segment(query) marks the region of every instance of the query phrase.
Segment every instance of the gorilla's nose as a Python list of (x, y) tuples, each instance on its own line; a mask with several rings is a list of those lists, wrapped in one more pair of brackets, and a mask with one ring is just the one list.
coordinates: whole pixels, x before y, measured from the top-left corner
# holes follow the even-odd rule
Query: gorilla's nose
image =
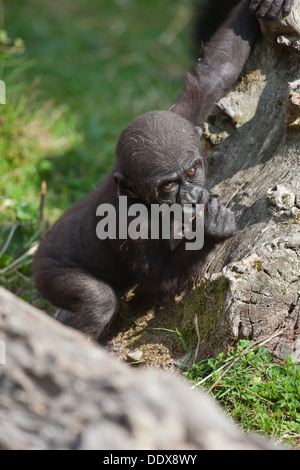
[(193, 187), (189, 193), (185, 195), (183, 202), (185, 204), (206, 204), (208, 201), (209, 197), (208, 192), (205, 188), (199, 187)]

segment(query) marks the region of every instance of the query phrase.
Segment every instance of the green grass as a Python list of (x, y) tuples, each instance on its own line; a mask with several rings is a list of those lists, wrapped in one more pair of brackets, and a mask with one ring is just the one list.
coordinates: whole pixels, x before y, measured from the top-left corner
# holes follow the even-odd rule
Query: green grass
[(258, 346), (252, 349), (250, 341), (240, 340), (236, 349), (232, 349), (228, 357), (222, 353), (215, 359), (204, 360), (193, 366), (189, 371), (185, 373), (186, 377), (199, 387), (210, 392), (222, 405), (228, 414), (247, 431), (261, 433), (295, 446), (299, 446), (300, 438), (300, 367), (295, 365), (292, 358), (288, 357), (285, 364), (274, 363), (266, 348)]
[[(179, 91), (184, 72), (191, 62), (187, 50), (188, 33), (180, 30), (172, 31), (174, 40), (170, 47), (165, 46), (164, 36), (177, 12), (179, 6), (188, 2), (151, 2), (132, 0), (98, 1), (94, 0), (73, 2), (69, 0), (39, 2), (35, 0), (20, 2), (11, 0), (5, 4), (5, 26), (12, 37), (21, 36), (25, 42), (25, 58), (35, 62), (24, 77), (30, 81), (31, 95), (35, 95), (33, 105), (40, 114), (35, 126), (29, 127), (29, 133), (38, 139), (40, 158), (34, 157), (40, 179), (47, 178), (49, 189), (49, 204), (62, 208), (78, 199), (107, 173), (113, 162), (116, 142), (123, 128), (138, 115), (152, 109), (168, 109), (173, 103)], [(33, 108), (24, 114), (32, 118)], [(27, 161), (31, 149), (25, 149)]]

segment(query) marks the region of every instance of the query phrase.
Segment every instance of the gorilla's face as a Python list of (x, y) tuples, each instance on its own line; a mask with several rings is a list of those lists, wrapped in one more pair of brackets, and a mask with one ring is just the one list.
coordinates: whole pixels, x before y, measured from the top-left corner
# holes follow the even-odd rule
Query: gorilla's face
[(116, 164), (114, 177), (121, 194), (137, 199), (148, 204), (154, 203), (171, 205), (175, 203), (183, 204), (207, 204), (209, 196), (206, 184), (206, 170), (198, 131), (190, 122), (174, 113), (167, 111), (156, 111), (142, 115), (130, 124), (122, 133), (116, 149)]

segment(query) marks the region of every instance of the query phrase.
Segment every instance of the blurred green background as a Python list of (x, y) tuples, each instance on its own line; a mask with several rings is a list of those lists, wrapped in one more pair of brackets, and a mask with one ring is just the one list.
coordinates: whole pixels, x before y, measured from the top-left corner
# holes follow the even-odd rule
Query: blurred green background
[[(192, 43), (195, 8), (194, 0), (90, 0), (49, 0), (37, 1), (0, 0), (0, 78), (6, 83), (6, 104), (0, 107), (0, 283), (30, 302), (42, 307), (46, 305), (36, 291), (31, 277), (32, 246), (65, 209), (91, 189), (112, 168), (116, 142), (123, 128), (139, 114), (155, 109), (168, 109), (178, 96), (185, 72), (193, 66), (194, 60)], [(42, 181), (47, 181), (47, 190), (43, 212), (44, 225), (39, 224), (40, 189)], [(203, 3), (197, 0), (197, 9)]]

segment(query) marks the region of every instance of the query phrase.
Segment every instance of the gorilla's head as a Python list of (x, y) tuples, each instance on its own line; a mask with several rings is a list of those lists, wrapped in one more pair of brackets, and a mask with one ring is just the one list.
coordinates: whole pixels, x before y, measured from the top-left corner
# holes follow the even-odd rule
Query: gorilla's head
[(170, 111), (153, 111), (140, 116), (126, 127), (119, 139), (116, 150), (115, 181), (119, 188), (119, 193), (146, 203), (166, 203), (170, 205), (174, 203), (186, 204), (207, 203), (208, 199), (208, 193), (206, 183), (206, 170), (198, 128), (184, 118)]

